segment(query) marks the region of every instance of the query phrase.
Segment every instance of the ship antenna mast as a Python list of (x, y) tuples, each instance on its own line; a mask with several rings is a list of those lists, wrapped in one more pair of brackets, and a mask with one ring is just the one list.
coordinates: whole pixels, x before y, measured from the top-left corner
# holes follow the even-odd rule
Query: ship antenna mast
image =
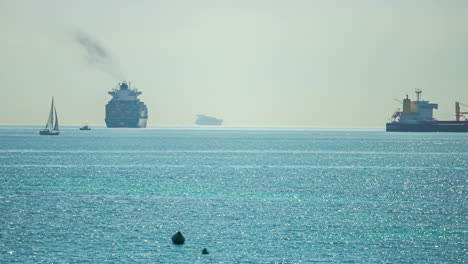
[(415, 92), (417, 95), (417, 101), (420, 101), (420, 95), (422, 92), (422, 90), (418, 89), (416, 89)]

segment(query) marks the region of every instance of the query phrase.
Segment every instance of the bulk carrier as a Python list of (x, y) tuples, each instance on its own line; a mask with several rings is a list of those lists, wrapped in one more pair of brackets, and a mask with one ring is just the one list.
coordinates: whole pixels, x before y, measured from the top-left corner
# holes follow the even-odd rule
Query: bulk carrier
[(107, 128), (145, 128), (147, 123), (148, 113), (147, 106), (137, 98), (142, 93), (137, 90), (130, 87), (130, 83), (123, 82), (118, 84), (117, 87), (108, 93), (113, 97), (106, 106), (106, 116), (105, 120)]
[(386, 124), (386, 131), (389, 132), (468, 132), (468, 120), (464, 116), (467, 112), (460, 112), (460, 105), (466, 106), (459, 102), (455, 102), (455, 114), (456, 120), (452, 121), (439, 121), (433, 118), (433, 109), (438, 109), (438, 104), (430, 103), (427, 101), (420, 100), (420, 94), (423, 92), (419, 89), (416, 89), (417, 100), (413, 101), (406, 96), (402, 103), (403, 105), (403, 111), (397, 109), (391, 118), (391, 122)]

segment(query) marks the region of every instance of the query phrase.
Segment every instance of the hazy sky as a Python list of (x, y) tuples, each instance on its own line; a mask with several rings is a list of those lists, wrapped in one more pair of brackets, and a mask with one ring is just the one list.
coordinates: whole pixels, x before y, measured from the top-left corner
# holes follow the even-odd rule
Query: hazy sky
[[(444, 0), (315, 0), (159, 0), (138, 1), (110, 0), (104, 1), (0, 0), (0, 77), (1, 83), (0, 125), (45, 125), (49, 109), (51, 96), (55, 96), (60, 122), (65, 125), (104, 125), (105, 105), (111, 97), (108, 93), (120, 80), (105, 72), (107, 66), (119, 71), (143, 93), (140, 98), (149, 108), (148, 126), (192, 125), (196, 114), (205, 114), (224, 119), (225, 125), (236, 126), (364, 127), (382, 127), (399, 104), (393, 98), (403, 98), (407, 93), (414, 99), (414, 88), (422, 88), (424, 98), (440, 104), (434, 115), (439, 119), (454, 119), (454, 100), (468, 103), (468, 1)], [(74, 39), (77, 31), (93, 37), (104, 47), (113, 59), (109, 66), (91, 64), (84, 50)]]

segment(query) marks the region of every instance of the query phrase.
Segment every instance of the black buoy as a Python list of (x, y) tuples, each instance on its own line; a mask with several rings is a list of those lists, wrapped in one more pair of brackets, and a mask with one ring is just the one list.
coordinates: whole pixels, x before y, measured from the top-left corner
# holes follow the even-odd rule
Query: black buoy
[(184, 235), (181, 231), (177, 231), (172, 237), (172, 242), (177, 245), (181, 245), (184, 244), (185, 240), (185, 236)]
[(202, 254), (209, 254), (208, 250), (205, 248), (202, 250)]

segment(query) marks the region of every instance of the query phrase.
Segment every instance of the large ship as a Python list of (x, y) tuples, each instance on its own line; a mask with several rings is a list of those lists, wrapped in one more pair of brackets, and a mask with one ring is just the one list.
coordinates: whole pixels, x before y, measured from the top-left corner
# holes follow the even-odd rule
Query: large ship
[(427, 101), (420, 100), (420, 94), (423, 92), (419, 89), (416, 89), (417, 100), (413, 101), (406, 96), (402, 103), (403, 105), (403, 111), (397, 109), (391, 118), (391, 122), (386, 124), (386, 131), (391, 132), (468, 132), (468, 120), (464, 116), (467, 112), (460, 112), (460, 105), (466, 106), (459, 102), (455, 102), (455, 112), (456, 120), (452, 121), (438, 121), (433, 116), (433, 109), (438, 109), (438, 104), (430, 103)]
[(196, 125), (202, 125), (217, 126), (221, 126), (224, 120), (213, 117), (202, 114), (198, 114), (200, 115), (197, 115), (197, 118), (195, 122)]
[(137, 98), (141, 93), (141, 92), (130, 87), (130, 83), (123, 82), (119, 83), (117, 87), (108, 93), (113, 97), (106, 106), (106, 116), (105, 121), (108, 128), (145, 128), (147, 123), (148, 113), (147, 106)]

